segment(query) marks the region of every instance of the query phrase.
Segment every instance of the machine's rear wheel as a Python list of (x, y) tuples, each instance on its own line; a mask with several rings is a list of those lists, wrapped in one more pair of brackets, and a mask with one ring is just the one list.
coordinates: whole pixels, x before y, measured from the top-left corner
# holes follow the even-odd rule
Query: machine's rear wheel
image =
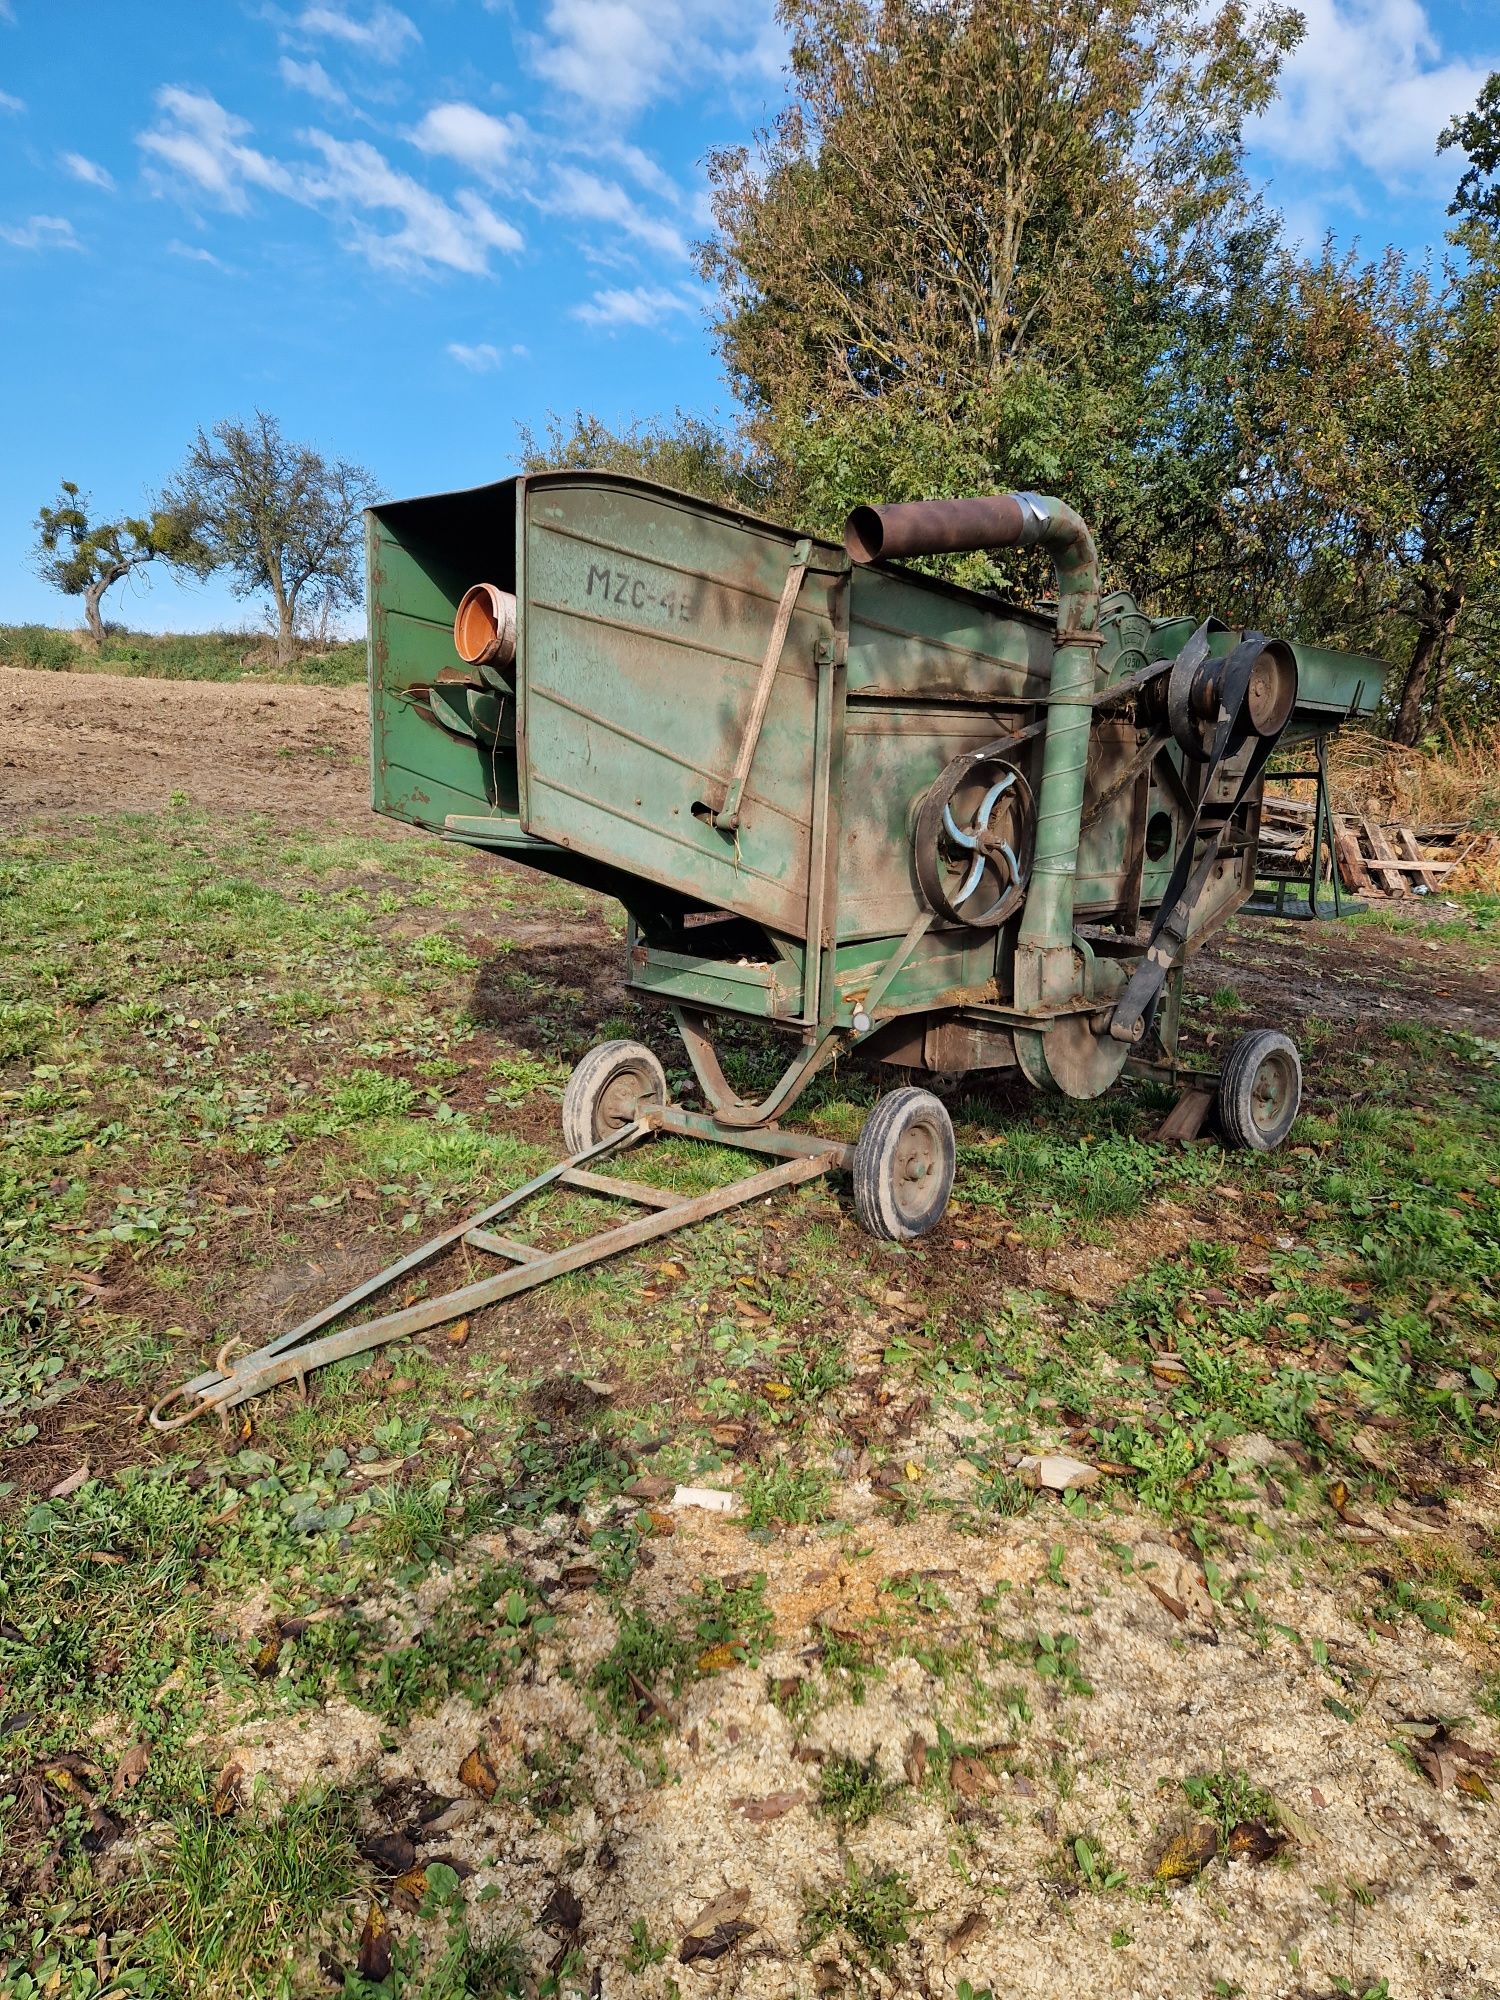
[(595, 1046), (576, 1066), (565, 1089), (562, 1105), (563, 1140), (570, 1154), (583, 1151), (633, 1122), (643, 1109), (668, 1103), (668, 1088), (665, 1073), (657, 1057), (646, 1046), (630, 1040), (615, 1040)]
[(1260, 1151), (1273, 1151), (1285, 1141), (1299, 1112), (1301, 1093), (1301, 1064), (1296, 1046), (1287, 1035), (1270, 1029), (1251, 1032), (1236, 1042), (1222, 1070), (1218, 1094), (1219, 1123), (1225, 1140), (1236, 1148)]
[(906, 1242), (924, 1236), (940, 1222), (951, 1192), (955, 1167), (954, 1135), (948, 1112), (939, 1099), (927, 1090), (910, 1086), (883, 1096), (866, 1122), (855, 1148), (852, 1177), (855, 1213), (864, 1230), (879, 1239)]

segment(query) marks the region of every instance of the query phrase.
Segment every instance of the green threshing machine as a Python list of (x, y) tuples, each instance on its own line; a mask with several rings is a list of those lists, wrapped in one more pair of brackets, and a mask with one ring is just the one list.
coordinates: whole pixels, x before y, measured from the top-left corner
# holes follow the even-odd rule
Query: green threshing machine
[[(627, 477), (554, 472), (374, 508), (367, 519), (375, 810), (617, 898), (628, 913), (629, 984), (670, 1007), (708, 1108), (673, 1106), (660, 1062), (643, 1044), (610, 1041), (582, 1059), (563, 1098), (567, 1161), (442, 1236), (233, 1369), (226, 1364), (178, 1393), (191, 1407), (224, 1406), (330, 1358), (434, 1324), (796, 1180), (846, 1169), (859, 1222), (878, 1237), (910, 1241), (939, 1222), (954, 1178), (953, 1129), (937, 1092), (908, 1084), (881, 1096), (852, 1148), (781, 1128), (803, 1088), (839, 1052), (857, 1049), (933, 1080), (1013, 1068), (1040, 1089), (1093, 1098), (1129, 1068), (1183, 1081), (1178, 1045), (1183, 963), (1253, 892), (1264, 773), (1273, 748), (1373, 711), (1381, 690), (1381, 663), (1189, 618), (1150, 619), (1124, 591), (1102, 596), (1093, 537), (1066, 503), (1029, 493), (854, 510), (841, 546)], [(1185, 1133), (1213, 1096), (1226, 1142), (1266, 1150), (1283, 1142), (1299, 1109), (1300, 1061), (1286, 1034), (1250, 1033), (1182, 1105)], [(714, 1194), (687, 1201), (596, 1168), (607, 1156), (661, 1131), (726, 1142), (777, 1163)], [(1026, 610), (902, 567), (900, 558), (1035, 546), (1053, 561), (1056, 601)], [(556, 1183), (623, 1198), (645, 1212), (587, 1241), (546, 1253), (489, 1227)], [(500, 1260), (499, 1273), (309, 1345), (312, 1335), (438, 1250), (460, 1242)], [(725, 1015), (770, 1024), (787, 1038), (785, 1072), (760, 1103), (736, 1093), (716, 1056), (714, 1027)]]

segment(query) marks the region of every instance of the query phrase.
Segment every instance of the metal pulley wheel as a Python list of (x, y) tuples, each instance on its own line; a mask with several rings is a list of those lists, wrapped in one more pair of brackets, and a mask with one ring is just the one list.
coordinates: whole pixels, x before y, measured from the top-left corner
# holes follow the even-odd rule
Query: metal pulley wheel
[(950, 762), (921, 799), (914, 831), (914, 854), (918, 887), (930, 910), (957, 923), (975, 927), (994, 927), (1005, 921), (1021, 904), (1030, 875), (1035, 841), (1035, 807), (1031, 790), (1018, 768), (999, 757), (967, 752)]
[[(1167, 716), (1173, 738), (1192, 761), (1203, 762), (1238, 747), (1252, 736), (1264, 741), (1278, 738), (1295, 704), (1298, 680), (1294, 654), (1285, 642), (1249, 632), (1225, 658), (1208, 656), (1206, 628), (1199, 628), (1173, 664), (1167, 684)], [(1230, 730), (1223, 746), (1216, 741), (1226, 712)]]

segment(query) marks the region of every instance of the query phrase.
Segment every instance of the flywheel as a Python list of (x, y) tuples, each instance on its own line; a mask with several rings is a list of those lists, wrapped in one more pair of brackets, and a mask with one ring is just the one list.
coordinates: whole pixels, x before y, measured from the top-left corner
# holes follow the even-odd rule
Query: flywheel
[(993, 928), (1003, 923), (1022, 903), (1030, 877), (1035, 843), (1035, 803), (1021, 770), (1001, 757), (971, 751), (951, 760), (922, 797), (914, 824), (914, 857), (918, 888), (929, 909), (953, 922), (978, 928)]

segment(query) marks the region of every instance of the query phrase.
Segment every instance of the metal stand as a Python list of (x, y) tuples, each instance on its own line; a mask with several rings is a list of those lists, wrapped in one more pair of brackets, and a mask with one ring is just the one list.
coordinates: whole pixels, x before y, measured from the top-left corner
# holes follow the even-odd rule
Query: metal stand
[[(1288, 888), (1302, 888), (1301, 878), (1279, 878), (1272, 889), (1260, 890), (1243, 905), (1244, 914), (1299, 920), (1338, 918), (1365, 908), (1362, 902), (1344, 897), (1339, 873), (1327, 774), (1327, 732), (1319, 732), (1314, 739), (1315, 768), (1276, 774), (1287, 779), (1314, 781), (1316, 788), (1312, 853), (1305, 885), (1307, 893), (1306, 907), (1286, 907)], [(1333, 908), (1319, 906), (1319, 888), (1323, 878), (1323, 865), (1325, 854)]]
[[(744, 1204), (850, 1166), (854, 1149), (834, 1142), (769, 1130), (722, 1131), (712, 1118), (668, 1106), (650, 1108), (631, 1123), (450, 1228), (285, 1333), (231, 1365), (223, 1348), (212, 1369), (165, 1395), (151, 1411), (149, 1421), (157, 1431), (176, 1431), (211, 1409), (220, 1414), (281, 1383), (295, 1381), (305, 1390), (306, 1375), (328, 1364), (459, 1318)], [(781, 1163), (694, 1198), (592, 1170), (594, 1163), (661, 1133), (772, 1155)], [(627, 1202), (648, 1212), (550, 1253), (495, 1233), (488, 1225), (559, 1185)], [(449, 1292), (314, 1340), (313, 1335), (460, 1242), (508, 1267)]]

